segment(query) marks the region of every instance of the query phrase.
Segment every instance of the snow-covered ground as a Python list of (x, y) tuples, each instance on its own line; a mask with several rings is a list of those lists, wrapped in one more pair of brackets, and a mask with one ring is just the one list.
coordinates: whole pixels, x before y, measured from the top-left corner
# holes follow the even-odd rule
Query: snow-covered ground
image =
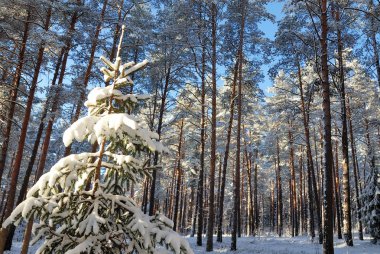
[[(237, 246), (238, 250), (235, 252), (230, 251), (230, 237), (226, 236), (223, 239), (223, 243), (214, 242), (214, 250), (212, 253), (228, 253), (251, 254), (322, 254), (322, 245), (316, 243), (312, 243), (308, 237), (304, 236), (291, 238), (291, 237), (280, 237), (268, 235), (266, 236), (254, 237), (244, 237), (238, 238)], [(335, 239), (335, 254), (380, 254), (380, 245), (375, 245), (371, 243), (369, 238), (366, 236), (364, 241), (359, 241), (355, 234), (354, 247), (347, 247), (343, 240)], [(203, 247), (196, 246), (196, 238), (188, 238), (191, 245), (196, 254), (210, 253), (205, 251), (205, 247), (206, 239), (203, 240)]]
[[(238, 249), (235, 253), (230, 251), (230, 237), (226, 235), (223, 239), (223, 243), (214, 242), (214, 251), (210, 253), (225, 253), (248, 254), (322, 254), (322, 245), (316, 243), (312, 243), (308, 237), (304, 236), (291, 238), (291, 237), (280, 237), (269, 235), (264, 236), (254, 237), (242, 237), (238, 239)], [(380, 244), (375, 245), (370, 242), (369, 237), (365, 237), (365, 241), (359, 241), (355, 234), (354, 247), (347, 247), (343, 240), (334, 239), (335, 241), (335, 254), (380, 254)], [(203, 239), (203, 247), (196, 246), (196, 238), (187, 237), (193, 249), (196, 254), (202, 254), (206, 253), (205, 248), (206, 239)], [(21, 242), (14, 242), (12, 251), (4, 253), (11, 254), (16, 254), (20, 253)], [(34, 253), (38, 246), (31, 246), (29, 253)]]

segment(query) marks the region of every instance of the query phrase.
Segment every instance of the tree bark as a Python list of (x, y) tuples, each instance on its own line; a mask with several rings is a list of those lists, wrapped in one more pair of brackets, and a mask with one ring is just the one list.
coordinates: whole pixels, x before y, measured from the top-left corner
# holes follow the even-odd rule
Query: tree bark
[(291, 176), (291, 180), (290, 184), (292, 196), (291, 201), (291, 217), (292, 227), (291, 232), (293, 237), (298, 235), (297, 218), (297, 201), (296, 180), (295, 172), (294, 159), (294, 151), (293, 142), (294, 144), (293, 135), (291, 131), (290, 131), (292, 127), (292, 123), (290, 121), (290, 124), (288, 134), (290, 151), (289, 158), (289, 164)]
[(217, 91), (216, 84), (216, 49), (216, 35), (217, 25), (216, 21), (217, 17), (217, 10), (216, 3), (212, 2), (211, 5), (211, 14), (212, 36), (212, 51), (211, 60), (212, 68), (211, 72), (212, 86), (212, 105), (211, 128), (211, 154), (210, 163), (209, 186), (209, 212), (207, 228), (207, 232), (206, 239), (207, 237), (206, 248), (206, 252), (213, 251), (213, 238), (215, 210), (214, 203), (214, 194), (215, 178), (216, 156), (216, 100), (216, 95)]
[(339, 160), (338, 155), (338, 143), (336, 140), (335, 151), (335, 167), (333, 167), (334, 181), (335, 190), (334, 188), (335, 197), (335, 201), (336, 219), (335, 223), (336, 225), (338, 235), (338, 239), (342, 239), (341, 222), (341, 209), (340, 188), (338, 160)]
[(307, 225), (305, 218), (305, 214), (304, 195), (303, 188), (304, 184), (303, 175), (303, 152), (301, 147), (301, 149), (298, 163), (299, 171), (299, 177), (300, 185), (299, 183), (300, 202), (300, 232), (302, 236), (306, 230), (305, 229), (305, 225)]
[(353, 164), (354, 173), (355, 191), (356, 197), (355, 195), (356, 205), (356, 210), (359, 228), (358, 227), (359, 235), (359, 240), (363, 240), (363, 233), (362, 218), (361, 209), (362, 207), (360, 198), (359, 193), (361, 193), (360, 187), (358, 183), (360, 182), (360, 177), (358, 172), (359, 170), (357, 166), (358, 166), (357, 160), (356, 149), (353, 131), (352, 121), (352, 117), (349, 103), (349, 99), (347, 96), (347, 105), (346, 103), (347, 110), (347, 114), (349, 126), (350, 138), (351, 149)]
[(333, 160), (332, 155), (331, 126), (330, 94), (328, 62), (328, 56), (327, 39), (328, 31), (327, 8), (327, 0), (321, 0), (321, 37), (320, 41), (321, 47), (321, 61), (322, 71), (321, 76), (322, 80), (322, 96), (323, 102), (322, 102), (324, 130), (324, 187), (325, 185), (324, 194), (324, 226), (323, 249), (324, 254), (334, 254), (333, 235), (333, 208), (332, 167)]
[(200, 141), (201, 139), (200, 148), (200, 169), (198, 178), (197, 203), (197, 216), (198, 221), (197, 234), (197, 245), (202, 247), (202, 235), (204, 214), (203, 209), (203, 194), (204, 188), (203, 184), (204, 180), (204, 171), (205, 153), (206, 131), (205, 133), (206, 123), (206, 65), (206, 52), (205, 45), (202, 45), (201, 74), (201, 124)]
[(278, 220), (277, 227), (277, 232), (280, 238), (282, 236), (283, 230), (283, 204), (282, 199), (283, 201), (282, 190), (281, 170), (280, 161), (280, 152), (279, 143), (279, 139), (277, 136), (276, 140), (277, 154), (277, 162), (276, 160), (277, 168), (277, 215)]
[(335, 11), (335, 18), (338, 25), (337, 33), (338, 47), (339, 78), (340, 84), (341, 113), (342, 131), (342, 152), (343, 160), (342, 158), (343, 180), (343, 223), (344, 235), (345, 241), (348, 246), (353, 246), (352, 228), (351, 221), (351, 203), (349, 167), (348, 142), (347, 125), (346, 102), (345, 84), (344, 77), (343, 54), (343, 45), (341, 31), (339, 27), (340, 17), (340, 12), (338, 8)]
[(217, 241), (222, 243), (222, 229), (223, 223), (224, 201), (225, 192), (226, 178), (226, 173), (228, 164), (229, 152), (231, 137), (233, 122), (234, 110), (236, 91), (236, 84), (238, 72), (239, 61), (239, 57), (237, 56), (236, 62), (234, 67), (234, 71), (232, 85), (232, 89), (230, 102), (229, 119), (227, 131), (226, 143), (225, 148), (223, 160), (222, 176), (221, 185), (221, 190), (219, 198), (218, 222), (217, 229)]
[(244, 34), (245, 26), (246, 4), (245, 0), (240, 0), (241, 22), (239, 36), (239, 47), (238, 51), (239, 57), (239, 78), (237, 100), (237, 125), (236, 152), (234, 190), (234, 204), (232, 225), (231, 240), (231, 250), (233, 251), (237, 250), (237, 239), (236, 237), (241, 235), (240, 228), (240, 192), (240, 157), (241, 129), (242, 107), (242, 88), (243, 78), (242, 74), (243, 62), (243, 54)]
[[(308, 171), (307, 169), (308, 188), (309, 210), (309, 233), (312, 239), (314, 239), (315, 235), (314, 217), (313, 198), (316, 202), (318, 207), (319, 202), (318, 197), (313, 197), (313, 193), (317, 193), (316, 184), (314, 186), (315, 181), (312, 181), (314, 174), (314, 165), (312, 156), (310, 139), (309, 118), (309, 113), (306, 107), (304, 98), (303, 85), (302, 79), (300, 62), (297, 60), (298, 76), (299, 86), (300, 92), (301, 106), (303, 117), (303, 121), (305, 137), (306, 145), (307, 165)], [(322, 233), (319, 227), (319, 235)], [(318, 240), (321, 242), (321, 238)], [(317, 215), (319, 212), (317, 210)]]
[(182, 152), (183, 129), (184, 124), (184, 120), (183, 119), (181, 120), (180, 131), (179, 140), (178, 151), (177, 170), (177, 175), (176, 193), (175, 200), (174, 211), (173, 224), (174, 222), (173, 230), (176, 231), (177, 229), (177, 221), (179, 205), (179, 200), (181, 184), (182, 176), (181, 162)]
[[(258, 232), (259, 228), (259, 216), (258, 197), (258, 162), (257, 164), (258, 156), (258, 150), (256, 150), (255, 153), (255, 158), (254, 175), (254, 189), (253, 193), (254, 205), (254, 227), (253, 225), (254, 234), (255, 236)], [(264, 215), (265, 214), (261, 215), (264, 216)]]
[[(169, 89), (169, 85), (171, 73), (171, 65), (169, 64), (166, 75), (165, 76), (165, 81), (163, 93), (162, 95), (160, 108), (159, 115), (159, 119), (157, 129), (157, 133), (159, 136), (159, 141), (161, 138), (161, 134), (164, 114), (167, 95)], [(157, 174), (157, 169), (153, 169), (152, 176), (150, 193), (149, 202), (149, 216), (152, 216), (154, 213), (154, 209), (156, 201), (155, 192), (156, 188)], [(158, 165), (159, 156), (159, 152), (155, 152), (153, 165), (156, 166)]]
[(248, 152), (247, 143), (245, 139), (244, 141), (245, 149), (244, 154), (245, 152), (245, 158), (247, 165), (247, 220), (246, 225), (247, 223), (246, 231), (247, 229), (247, 235), (254, 235), (254, 213), (252, 189), (252, 166), (251, 153)]

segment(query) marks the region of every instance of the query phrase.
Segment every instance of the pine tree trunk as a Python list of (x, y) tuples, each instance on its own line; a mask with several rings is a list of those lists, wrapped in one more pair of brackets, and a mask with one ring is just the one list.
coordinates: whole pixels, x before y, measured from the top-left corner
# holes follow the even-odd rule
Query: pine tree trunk
[[(335, 180), (336, 184), (335, 188), (336, 204), (336, 209), (339, 210), (339, 216), (337, 216), (338, 222), (338, 239), (342, 239), (342, 233), (341, 226), (343, 221), (342, 216), (342, 212), (341, 193), (340, 189), (341, 184), (340, 184), (339, 165), (339, 155), (338, 150), (339, 142), (337, 141), (335, 141), (335, 169), (336, 169), (334, 173), (335, 173)], [(336, 127), (336, 135), (338, 135), (338, 130)]]
[(257, 164), (258, 156), (258, 150), (256, 150), (255, 153), (255, 158), (254, 175), (254, 189), (253, 193), (254, 205), (254, 224), (253, 228), (254, 232), (254, 235), (258, 234), (259, 226), (259, 217), (258, 198), (258, 162)]
[(241, 134), (242, 100), (242, 88), (243, 78), (242, 74), (243, 58), (243, 52), (244, 36), (245, 26), (246, 4), (245, 0), (240, 0), (241, 22), (239, 36), (239, 47), (238, 51), (239, 63), (239, 78), (237, 100), (237, 129), (236, 152), (234, 190), (234, 204), (232, 225), (231, 240), (231, 251), (237, 250), (237, 236), (240, 236), (240, 222), (239, 218), (240, 212), (240, 166), (240, 150)]
[[(171, 65), (169, 64), (165, 77), (165, 81), (161, 102), (159, 114), (159, 119), (157, 129), (157, 133), (159, 136), (159, 141), (161, 137), (162, 126), (163, 122), (163, 118), (165, 110), (166, 100), (169, 88), (169, 84), (171, 73)], [(155, 195), (156, 188), (157, 174), (157, 169), (154, 169), (152, 173), (152, 178), (149, 201), (149, 216), (153, 216), (154, 212), (155, 205), (157, 201)], [(158, 152), (155, 152), (153, 165), (155, 166), (158, 165), (159, 156)]]
[(335, 200), (336, 219), (335, 223), (337, 230), (338, 235), (338, 239), (342, 239), (341, 222), (341, 211), (340, 192), (340, 183), (339, 179), (338, 156), (338, 142), (336, 142), (335, 165), (334, 167), (333, 165), (334, 182), (334, 186), (335, 186), (334, 190), (335, 196), (334, 200)]
[(204, 200), (203, 196), (204, 186), (204, 175), (205, 153), (206, 131), (205, 132), (206, 124), (206, 104), (205, 106), (206, 100), (206, 52), (205, 45), (202, 45), (202, 57), (201, 62), (202, 60), (201, 73), (201, 113), (201, 124), (200, 141), (201, 139), (200, 148), (200, 169), (198, 179), (197, 202), (197, 216), (198, 221), (197, 234), (197, 245), (202, 247), (202, 235), (204, 215), (204, 206), (203, 208)]
[(191, 226), (190, 237), (194, 237), (195, 233), (196, 219), (196, 208), (197, 204), (195, 192), (195, 188), (194, 188), (193, 184), (190, 184), (191, 188), (190, 199), (191, 204), (190, 205), (188, 213), (189, 222)]
[(217, 12), (217, 8), (215, 3), (211, 3), (211, 14), (212, 36), (212, 49), (211, 60), (212, 68), (211, 72), (212, 86), (212, 105), (211, 128), (211, 153), (210, 164), (209, 185), (209, 205), (208, 216), (207, 232), (206, 239), (207, 237), (206, 247), (206, 251), (213, 251), (213, 239), (215, 210), (214, 203), (214, 191), (215, 181), (216, 147), (216, 95), (217, 91), (216, 84), (216, 47), (216, 33), (217, 25), (216, 20)]
[(356, 197), (355, 195), (356, 203), (356, 210), (359, 227), (358, 229), (359, 233), (359, 240), (363, 240), (363, 235), (362, 216), (361, 209), (362, 207), (360, 198), (359, 193), (361, 193), (361, 191), (359, 187), (360, 177), (358, 172), (359, 170), (357, 166), (358, 165), (357, 160), (356, 149), (353, 131), (352, 120), (351, 116), (352, 118), (349, 102), (349, 98), (347, 98), (347, 114), (349, 126), (350, 138), (351, 149), (353, 164), (354, 173), (355, 191)]
[(274, 232), (275, 224), (275, 206), (274, 189), (274, 184), (272, 180), (271, 181), (271, 190), (270, 195), (271, 195), (270, 214), (270, 220), (271, 232)]
[[(245, 177), (244, 162), (244, 155), (242, 158), (242, 153), (241, 151), (240, 158), (240, 181), (241, 179), (240, 186), (240, 195), (239, 193), (240, 201), (239, 205), (238, 224), (238, 237), (241, 237), (242, 231), (242, 226), (244, 217), (243, 214), (245, 210), (244, 207), (245, 200), (244, 199), (244, 180), (246, 176)], [(243, 132), (244, 134), (244, 124), (242, 127)], [(240, 151), (242, 150), (240, 147)]]
[(217, 231), (217, 241), (222, 243), (222, 231), (223, 219), (224, 205), (224, 201), (226, 181), (226, 173), (228, 164), (229, 152), (231, 137), (233, 122), (234, 110), (236, 91), (236, 86), (238, 71), (239, 61), (239, 57), (237, 57), (234, 69), (231, 97), (230, 101), (229, 120), (228, 124), (226, 142), (223, 160), (222, 178), (221, 183), (221, 190), (218, 204), (219, 208)]
[[(297, 64), (298, 70), (298, 76), (299, 86), (300, 92), (301, 106), (303, 117), (303, 121), (305, 137), (306, 144), (307, 166), (308, 191), (309, 209), (309, 233), (313, 240), (315, 236), (314, 216), (313, 199), (313, 190), (315, 187), (312, 183), (312, 177), (314, 174), (314, 165), (312, 156), (310, 139), (309, 118), (309, 114), (308, 109), (306, 109), (304, 97), (302, 78), (300, 62), (298, 60)], [(314, 199), (317, 200), (317, 198)]]
[[(322, 219), (323, 221), (322, 214), (322, 204), (321, 206), (322, 199), (321, 199), (323, 187), (321, 187), (323, 184), (322, 172), (323, 164), (323, 156), (321, 153), (320, 157), (320, 161), (321, 165), (322, 166), (318, 167), (318, 152), (317, 145), (315, 127), (314, 129), (314, 145), (316, 157), (316, 173), (313, 169), (312, 174), (312, 180), (314, 195), (314, 199), (316, 210), (317, 219), (318, 227), (319, 243), (322, 244), (323, 242), (323, 236)], [(323, 135), (321, 132), (321, 138), (320, 142), (321, 146), (321, 149), (323, 149)], [(318, 180), (317, 182), (317, 178), (318, 176)]]
[(332, 167), (333, 160), (332, 155), (331, 126), (330, 97), (330, 92), (328, 66), (328, 57), (327, 38), (328, 32), (327, 9), (327, 0), (321, 0), (321, 38), (320, 42), (321, 46), (321, 61), (322, 71), (321, 76), (322, 80), (322, 96), (323, 102), (322, 102), (324, 130), (324, 180), (324, 221), (323, 254), (334, 254), (333, 235), (333, 208)]
[(174, 222), (173, 230), (175, 231), (177, 230), (177, 226), (179, 203), (180, 190), (181, 186), (182, 172), (181, 166), (182, 148), (183, 132), (184, 120), (182, 119), (180, 127), (179, 143), (178, 148), (178, 157), (176, 170), (177, 172), (177, 179), (176, 192), (174, 209), (173, 224)]
[(169, 188), (167, 192), (168, 192), (168, 206), (167, 213), (169, 218), (173, 220), (174, 206), (173, 207), (174, 199), (174, 189), (176, 185), (176, 178), (177, 168), (174, 168), (172, 176), (172, 180), (171, 180)]
[(300, 232), (302, 236), (306, 230), (305, 229), (305, 225), (307, 225), (305, 217), (305, 212), (304, 195), (303, 187), (304, 185), (303, 163), (303, 152), (302, 147), (301, 147), (298, 165), (299, 167), (299, 177), (300, 185), (299, 183), (300, 202)]
[(291, 175), (291, 186), (290, 184), (291, 189), (290, 189), (292, 194), (291, 203), (291, 216), (292, 228), (291, 233), (292, 231), (292, 237), (297, 236), (298, 236), (297, 219), (297, 202), (296, 181), (295, 171), (294, 160), (294, 149), (293, 145), (294, 141), (293, 139), (293, 135), (290, 130), (292, 129), (292, 124), (290, 121), (290, 124), (288, 134), (290, 151), (289, 160), (289, 164)]
[[(351, 203), (349, 167), (348, 142), (347, 126), (346, 103), (346, 98), (344, 77), (343, 54), (343, 45), (341, 31), (338, 24), (337, 35), (338, 45), (338, 52), (339, 74), (340, 88), (341, 110), (342, 132), (342, 152), (343, 160), (342, 158), (343, 180), (343, 217), (344, 235), (345, 241), (348, 246), (353, 246), (352, 228), (351, 221)], [(336, 9), (335, 16), (337, 23), (341, 22), (340, 21), (340, 14), (339, 9)]]
[(277, 162), (276, 160), (277, 168), (277, 215), (277, 222), (278, 220), (277, 227), (277, 232), (280, 238), (282, 236), (283, 230), (283, 205), (282, 198), (283, 200), (282, 193), (282, 187), (281, 172), (280, 159), (280, 155), (279, 140), (277, 136), (276, 140), (277, 154)]
[(252, 172), (251, 153), (248, 153), (248, 150), (246, 141), (244, 139), (245, 147), (245, 158), (247, 165), (247, 228), (246, 226), (247, 231), (247, 235), (254, 235), (254, 216), (253, 201), (252, 192), (253, 194), (252, 187)]

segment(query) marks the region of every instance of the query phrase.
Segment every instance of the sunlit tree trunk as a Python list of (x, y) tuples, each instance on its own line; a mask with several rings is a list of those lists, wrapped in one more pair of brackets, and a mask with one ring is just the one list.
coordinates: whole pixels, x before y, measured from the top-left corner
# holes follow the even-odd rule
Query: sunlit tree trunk
[[(171, 65), (169, 62), (169, 65), (166, 71), (166, 72), (163, 91), (161, 99), (161, 103), (159, 113), (158, 124), (157, 129), (157, 133), (161, 139), (162, 126), (163, 124), (163, 118), (165, 110), (166, 101), (169, 90), (169, 85), (171, 73)], [(154, 213), (155, 207), (155, 205), (157, 201), (155, 196), (157, 177), (157, 169), (153, 169), (150, 189), (149, 204), (149, 214), (151, 217)], [(153, 164), (154, 166), (158, 165), (159, 157), (159, 156), (158, 152), (155, 152), (154, 157)]]
[(218, 213), (217, 232), (217, 241), (222, 243), (222, 231), (223, 221), (224, 201), (226, 181), (226, 174), (228, 163), (230, 143), (234, 116), (234, 111), (236, 92), (236, 85), (238, 72), (239, 60), (239, 56), (237, 56), (236, 62), (234, 68), (231, 97), (230, 101), (229, 118), (228, 126), (227, 131), (226, 143), (224, 152), (222, 172), (221, 188), (220, 193), (218, 205), (219, 207)]
[(245, 0), (240, 1), (241, 15), (241, 23), (239, 35), (239, 48), (238, 52), (240, 61), (239, 62), (239, 79), (237, 99), (237, 112), (238, 116), (237, 123), (236, 158), (235, 165), (234, 188), (234, 204), (232, 224), (231, 241), (231, 251), (237, 250), (237, 235), (239, 238), (241, 233), (240, 230), (240, 192), (239, 194), (240, 188), (240, 152), (241, 127), (242, 95), (242, 68), (244, 35), (245, 23), (245, 12), (246, 4)]
[[(342, 177), (343, 197), (343, 223), (344, 235), (345, 241), (348, 246), (353, 246), (352, 228), (351, 221), (351, 197), (349, 169), (348, 141), (347, 125), (346, 104), (345, 82), (344, 77), (343, 54), (343, 45), (341, 31), (338, 23), (337, 35), (338, 51), (339, 74), (341, 109), (342, 135), (342, 167), (343, 173)], [(338, 8), (335, 11), (335, 18), (337, 23), (341, 22), (340, 21), (340, 12)]]
[(283, 203), (282, 184), (281, 174), (280, 157), (279, 139), (277, 136), (276, 140), (277, 154), (277, 174), (276, 172), (277, 178), (277, 219), (278, 223), (277, 224), (277, 232), (280, 237), (282, 236), (283, 232)]
[(355, 142), (354, 138), (352, 122), (352, 117), (349, 103), (349, 99), (347, 96), (347, 114), (349, 126), (350, 138), (351, 150), (353, 163), (354, 175), (355, 188), (356, 210), (359, 228), (358, 227), (359, 235), (359, 240), (363, 240), (363, 235), (362, 216), (361, 209), (362, 207), (360, 198), (360, 194), (361, 192), (359, 184), (360, 180), (360, 176), (358, 172), (359, 171), (358, 166), (357, 159)]
[(293, 142), (294, 144), (293, 135), (291, 131), (290, 131), (292, 127), (292, 123), (290, 121), (289, 126), (288, 136), (289, 140), (289, 153), (290, 151), (289, 158), (289, 164), (291, 176), (290, 181), (291, 179), (290, 185), (291, 197), (290, 201), (291, 213), (291, 231), (292, 237), (296, 236), (298, 235), (297, 220), (297, 201), (296, 180), (295, 172), (294, 159), (294, 151)]
[(324, 134), (324, 206), (324, 213), (323, 220), (324, 218), (323, 253), (326, 254), (334, 254), (333, 235), (333, 207), (332, 166), (333, 160), (332, 152), (331, 129), (331, 121), (330, 98), (329, 72), (328, 67), (328, 57), (327, 38), (328, 32), (327, 9), (327, 0), (321, 0), (321, 37), (320, 41), (321, 47), (321, 63), (322, 69), (321, 73), (322, 97), (323, 100), (322, 105), (323, 114)]
[(215, 178), (216, 156), (216, 99), (217, 90), (216, 85), (216, 60), (217, 62), (216, 53), (216, 35), (217, 25), (216, 21), (217, 17), (217, 8), (216, 3), (212, 2), (211, 5), (211, 14), (212, 36), (211, 40), (212, 42), (212, 46), (211, 61), (212, 67), (211, 71), (212, 89), (212, 104), (211, 127), (211, 154), (210, 163), (209, 186), (209, 204), (208, 215), (207, 232), (206, 239), (207, 237), (206, 247), (206, 251), (213, 251), (213, 242), (214, 220), (215, 215), (214, 198)]
[[(305, 137), (306, 144), (307, 166), (308, 191), (309, 209), (309, 233), (312, 238), (316, 237), (315, 236), (314, 215), (313, 200), (317, 201), (317, 207), (319, 203), (318, 196), (313, 198), (313, 191), (317, 194), (316, 185), (312, 184), (316, 182), (313, 181), (314, 171), (314, 165), (312, 156), (310, 139), (309, 118), (309, 113), (306, 108), (304, 97), (303, 85), (302, 78), (300, 62), (298, 60), (297, 64), (298, 72), (298, 78), (300, 93), (301, 105), (303, 117), (303, 121)], [(319, 213), (317, 210), (317, 214)]]
[(182, 150), (183, 136), (183, 132), (184, 120), (183, 119), (181, 120), (180, 129), (178, 151), (178, 156), (176, 169), (177, 173), (177, 177), (176, 192), (174, 208), (173, 224), (173, 228), (176, 232), (177, 228), (177, 225), (179, 220), (178, 217), (179, 201), (181, 184), (182, 178), (182, 171), (181, 164)]
[(200, 137), (201, 141), (200, 146), (200, 167), (198, 179), (197, 204), (197, 218), (198, 222), (197, 233), (197, 245), (200, 246), (202, 245), (202, 237), (204, 214), (203, 199), (204, 183), (204, 178), (205, 150), (206, 134), (205, 130), (206, 126), (206, 84), (206, 52), (205, 45), (202, 45), (201, 81), (201, 126)]

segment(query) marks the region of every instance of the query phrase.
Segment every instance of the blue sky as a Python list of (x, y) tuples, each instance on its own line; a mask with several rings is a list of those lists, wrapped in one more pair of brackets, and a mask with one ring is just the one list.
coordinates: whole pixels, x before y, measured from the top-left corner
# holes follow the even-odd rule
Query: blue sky
[[(261, 22), (259, 26), (261, 30), (265, 33), (266, 37), (273, 40), (276, 32), (277, 32), (277, 23), (275, 23), (283, 17), (282, 11), (283, 5), (283, 1), (279, 0), (281, 1), (275, 1), (268, 4), (267, 5), (267, 9), (269, 13), (273, 14), (276, 18), (276, 22), (267, 21)], [(267, 65), (262, 66), (262, 69), (265, 76), (264, 82), (260, 84), (261, 89), (262, 88), (266, 95), (268, 95), (268, 91), (267, 91), (270, 86), (272, 86), (272, 82), (270, 78), (267, 73), (269, 69), (271, 66), (271, 64)]]

